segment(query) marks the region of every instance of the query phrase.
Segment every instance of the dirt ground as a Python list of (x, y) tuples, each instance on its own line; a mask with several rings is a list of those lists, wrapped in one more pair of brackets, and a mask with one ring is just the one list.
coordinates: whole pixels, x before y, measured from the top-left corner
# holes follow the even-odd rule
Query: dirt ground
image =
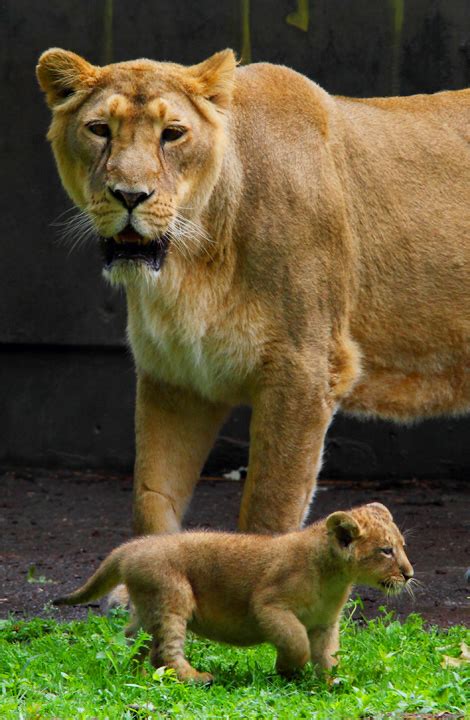
[[(47, 606), (50, 600), (82, 583), (111, 548), (130, 537), (131, 494), (132, 482), (131, 477), (106, 474), (28, 470), (15, 469), (1, 472), (0, 517), (0, 618), (12, 613), (19, 617), (51, 614), (55, 617), (67, 619), (85, 617), (89, 609), (83, 607), (58, 609)], [(346, 509), (367, 501), (380, 500), (391, 509), (399, 526), (408, 532), (408, 553), (422, 586), (413, 602), (406, 594), (397, 599), (388, 599), (367, 588), (359, 588), (366, 616), (373, 616), (381, 605), (393, 608), (401, 618), (412, 612), (419, 612), (431, 623), (447, 627), (457, 623), (470, 624), (470, 584), (464, 578), (470, 562), (470, 485), (450, 481), (432, 482), (412, 480), (392, 483), (321, 481), (312, 509), (311, 520), (338, 509)], [(206, 477), (200, 482), (186, 518), (185, 527), (235, 529), (243, 482)]]

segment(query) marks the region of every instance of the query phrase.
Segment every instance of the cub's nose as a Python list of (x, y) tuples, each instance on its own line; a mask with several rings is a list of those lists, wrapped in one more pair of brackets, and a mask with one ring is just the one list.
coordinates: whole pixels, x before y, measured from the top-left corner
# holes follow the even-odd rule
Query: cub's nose
[(150, 198), (153, 192), (149, 193), (145, 192), (133, 192), (123, 191), (119, 189), (113, 189), (109, 188), (111, 193), (124, 207), (130, 211), (132, 211), (135, 207), (149, 198)]
[(402, 568), (401, 571), (403, 576), (405, 580), (406, 581), (410, 580), (414, 575), (414, 573), (413, 568), (409, 567), (410, 568)]

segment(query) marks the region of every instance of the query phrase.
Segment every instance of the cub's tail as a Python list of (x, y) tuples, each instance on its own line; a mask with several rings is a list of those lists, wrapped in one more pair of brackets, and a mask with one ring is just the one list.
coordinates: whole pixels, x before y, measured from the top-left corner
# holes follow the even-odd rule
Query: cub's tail
[(93, 575), (80, 587), (68, 595), (54, 599), (53, 605), (72, 605), (85, 603), (100, 598), (108, 593), (118, 585), (121, 581), (121, 574), (120, 565), (125, 553), (126, 545), (117, 548), (110, 553), (104, 560)]

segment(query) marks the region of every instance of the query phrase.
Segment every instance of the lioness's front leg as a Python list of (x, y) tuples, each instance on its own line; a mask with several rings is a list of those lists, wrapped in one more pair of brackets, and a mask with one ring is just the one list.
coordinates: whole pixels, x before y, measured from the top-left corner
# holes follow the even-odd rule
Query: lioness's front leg
[(175, 532), (179, 530), (182, 518), (205, 460), (227, 411), (227, 407), (213, 404), (190, 392), (154, 381), (145, 374), (139, 374), (137, 385), (136, 414), (136, 457), (134, 481), (134, 530), (136, 534)]
[(251, 438), (249, 468), (242, 501), (239, 523), (241, 529), (256, 532), (287, 532), (297, 528), (302, 524), (309, 506), (321, 460), (324, 437), (332, 416), (334, 404), (330, 398), (328, 381), (317, 376), (315, 364), (298, 359), (283, 360), (268, 367), (255, 396), (250, 431)]

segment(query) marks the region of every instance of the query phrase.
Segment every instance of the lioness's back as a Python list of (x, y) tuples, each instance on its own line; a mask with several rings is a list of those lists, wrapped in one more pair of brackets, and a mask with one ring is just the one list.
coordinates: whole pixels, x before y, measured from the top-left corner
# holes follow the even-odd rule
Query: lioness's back
[[(260, 63), (237, 71), (240, 116), (237, 123), (242, 151), (245, 144), (247, 162), (262, 168), (268, 185), (278, 197), (287, 197), (289, 186), (318, 214), (318, 208), (345, 208), (344, 219), (357, 250), (357, 293), (352, 299), (351, 330), (363, 353), (363, 377), (343, 405), (350, 410), (398, 418), (466, 411), (470, 406), (470, 383), (465, 368), (470, 364), (470, 89), (404, 97), (359, 99), (330, 96), (313, 82), (287, 68)], [(291, 252), (298, 252), (292, 237)], [(311, 237), (319, 248), (320, 238)]]

